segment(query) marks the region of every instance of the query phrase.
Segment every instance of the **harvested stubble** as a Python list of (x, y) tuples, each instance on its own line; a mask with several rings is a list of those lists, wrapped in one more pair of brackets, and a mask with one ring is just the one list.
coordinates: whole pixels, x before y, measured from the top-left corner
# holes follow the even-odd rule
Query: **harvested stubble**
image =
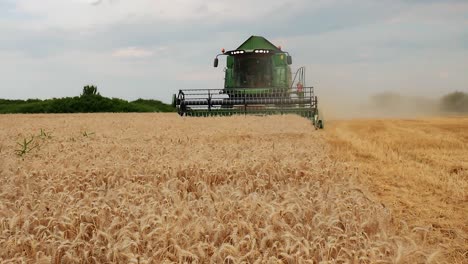
[(419, 230), (424, 236), (425, 243), (438, 247), (448, 263), (468, 263), (468, 117), (453, 116), (451, 117), (437, 117), (413, 119), (377, 119), (345, 120), (329, 122), (326, 137), (335, 159), (356, 169), (356, 179), (372, 193), (374, 197), (391, 209), (395, 218), (399, 220), (395, 226), (400, 234), (410, 230)]
[[(307, 120), (293, 116), (208, 118), (183, 119), (171, 114), (95, 114), (89, 115), (1, 116), (0, 151), (0, 260), (8, 262), (49, 263), (158, 263), (162, 262), (227, 263), (253, 262), (284, 263), (348, 262), (363, 263), (421, 262), (434, 260), (436, 255), (422, 248), (409, 238), (394, 235), (391, 213), (380, 204), (369, 199), (361, 189), (349, 180), (350, 171), (330, 159), (321, 132), (315, 131)], [(15, 142), (20, 138), (34, 134), (42, 128), (53, 132), (54, 138), (41, 142), (40, 147), (21, 158), (14, 155)], [(91, 136), (83, 137), (83, 131), (88, 131)]]

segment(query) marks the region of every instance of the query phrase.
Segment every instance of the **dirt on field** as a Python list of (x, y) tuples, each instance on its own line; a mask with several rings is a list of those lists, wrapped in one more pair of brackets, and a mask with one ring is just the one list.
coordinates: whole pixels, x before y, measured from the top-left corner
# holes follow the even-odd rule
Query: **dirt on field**
[(174, 114), (82, 114), (78, 115), (0, 115), (0, 260), (6, 262), (47, 263), (159, 263), (163, 262), (222, 263), (312, 263), (334, 261), (341, 263), (462, 263), (466, 260), (466, 198), (467, 178), (466, 119), (441, 120), (330, 122), (324, 131), (315, 131), (310, 122), (297, 116), (205, 118), (181, 118)]
[(399, 232), (416, 231), (423, 233), (425, 243), (437, 246), (444, 252), (449, 263), (468, 263), (468, 118), (458, 117), (448, 117), (446, 118), (397, 119), (369, 120), (352, 120), (329, 122), (326, 137), (332, 149), (332, 158), (356, 170), (353, 178), (362, 186), (366, 186), (373, 196), (393, 212), (394, 217), (398, 220), (396, 227)]

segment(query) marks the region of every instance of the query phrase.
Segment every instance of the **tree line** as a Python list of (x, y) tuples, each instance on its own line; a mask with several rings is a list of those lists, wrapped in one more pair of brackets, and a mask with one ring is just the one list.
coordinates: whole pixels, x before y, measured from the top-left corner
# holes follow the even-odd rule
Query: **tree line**
[[(0, 99), (0, 113), (83, 113), (106, 112), (175, 112), (175, 105), (166, 104), (160, 101), (156, 100), (139, 99), (134, 101), (128, 101), (117, 98), (108, 98), (101, 95), (98, 91), (96, 86), (89, 85), (84, 87), (80, 96), (48, 99), (44, 100), (37, 99), (19, 100), (14, 100)], [(422, 98), (412, 98), (411, 103), (414, 104), (415, 102), (423, 108), (426, 106), (437, 107), (441, 112), (460, 113), (468, 113), (468, 93), (457, 91), (448, 94), (437, 100), (429, 100)], [(397, 107), (409, 99), (395, 93), (384, 93), (373, 96), (370, 100), (374, 103), (384, 107), (391, 108)]]
[(38, 99), (18, 100), (14, 100), (0, 99), (0, 113), (84, 113), (107, 112), (175, 112), (175, 107), (157, 100), (139, 99), (131, 102), (118, 98), (108, 98), (101, 95), (99, 93), (96, 86), (89, 85), (84, 87), (81, 95), (73, 97), (57, 98), (42, 100)]
[(459, 112), (468, 113), (468, 93), (461, 92), (457, 91), (446, 95), (441, 99), (441, 110), (451, 112)]

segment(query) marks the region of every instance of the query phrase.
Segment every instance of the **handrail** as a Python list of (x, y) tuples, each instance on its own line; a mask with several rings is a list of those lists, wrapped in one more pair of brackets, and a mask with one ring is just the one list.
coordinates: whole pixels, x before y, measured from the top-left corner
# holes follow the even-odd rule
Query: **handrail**
[(299, 80), (298, 80), (303, 86), (307, 86), (305, 84), (305, 67), (303, 66), (299, 68), (298, 69), (295, 74), (294, 78), (291, 83), (291, 87), (290, 88), (292, 89), (296, 80), (299, 74)]

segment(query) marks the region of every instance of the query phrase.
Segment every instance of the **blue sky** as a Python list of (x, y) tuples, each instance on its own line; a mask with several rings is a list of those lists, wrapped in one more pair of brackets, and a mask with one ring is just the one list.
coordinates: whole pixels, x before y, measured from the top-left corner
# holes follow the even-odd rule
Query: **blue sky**
[(212, 60), (221, 48), (234, 49), (251, 35), (263, 35), (292, 54), (295, 67), (306, 65), (308, 84), (316, 86), (318, 94), (329, 100), (336, 98), (357, 100), (379, 92), (392, 91), (404, 94), (434, 97), (456, 90), (468, 92), (468, 1), (378, 0), (320, 0), (316, 1), (300, 0), (293, 1), (281, 0), (257, 1), (183, 0), (0, 0), (0, 68), (2, 75), (0, 98), (46, 98), (78, 95), (85, 84), (96, 84), (102, 95), (127, 99), (152, 98), (169, 102), (171, 94), (182, 88), (218, 88), (223, 86), (223, 68), (212, 68)]

